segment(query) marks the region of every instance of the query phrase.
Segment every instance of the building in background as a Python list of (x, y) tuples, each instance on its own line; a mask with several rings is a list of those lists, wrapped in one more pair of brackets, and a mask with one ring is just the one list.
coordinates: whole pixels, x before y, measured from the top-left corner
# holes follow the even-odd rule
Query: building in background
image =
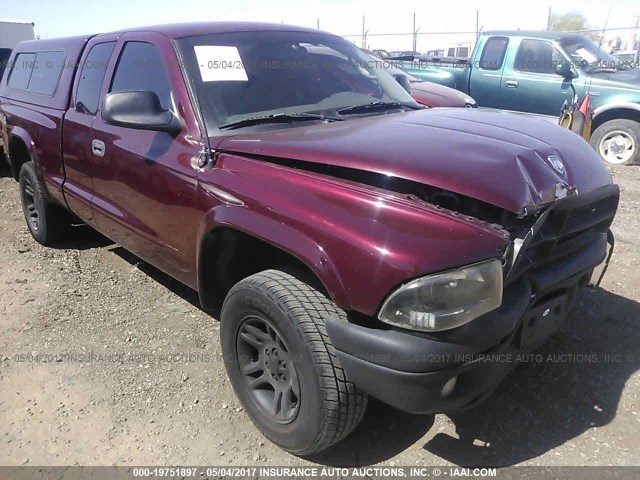
[(1, 79), (12, 50), (20, 41), (35, 39), (34, 26), (34, 22), (26, 22), (6, 21), (0, 20), (0, 79)]
[(4, 48), (13, 49), (20, 41), (35, 39), (34, 27), (34, 23), (30, 22), (26, 22), (6, 21), (0, 20), (0, 48)]

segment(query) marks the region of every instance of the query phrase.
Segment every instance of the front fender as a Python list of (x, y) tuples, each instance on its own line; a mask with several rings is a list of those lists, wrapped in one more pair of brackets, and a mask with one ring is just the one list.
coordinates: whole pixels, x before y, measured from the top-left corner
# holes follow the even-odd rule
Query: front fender
[(329, 176), (275, 164), (267, 160), (249, 159), (238, 154), (220, 153), (215, 169), (203, 174), (200, 184), (209, 207), (201, 226), (201, 236), (217, 226), (229, 226), (267, 242), (293, 255), (313, 270), (340, 308), (374, 315), (385, 297), (402, 283), (423, 275), (502, 256), (508, 241), (508, 233), (477, 220), (444, 210), (406, 196)]
[[(285, 224), (264, 213), (249, 209), (244, 205), (238, 205), (223, 203), (210, 209), (202, 220), (198, 238), (205, 238), (206, 234), (217, 228), (228, 227), (259, 239), (292, 255), (309, 267), (318, 277), (335, 303), (347, 311), (351, 307), (348, 294), (343, 285), (333, 263), (316, 240), (290, 225)], [(201, 258), (202, 243), (198, 247), (198, 258)]]

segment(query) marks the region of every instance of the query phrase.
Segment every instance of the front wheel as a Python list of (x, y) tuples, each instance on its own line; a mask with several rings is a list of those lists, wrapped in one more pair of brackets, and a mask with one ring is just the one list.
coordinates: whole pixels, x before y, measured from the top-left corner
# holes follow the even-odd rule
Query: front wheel
[(330, 315), (338, 315), (346, 320), (346, 314), (318, 291), (291, 275), (277, 270), (268, 270), (253, 275), (241, 281), (232, 288), (224, 301), (221, 317), (221, 341), (225, 365), (233, 387), (250, 418), (266, 437), (283, 449), (298, 455), (307, 455), (324, 450), (344, 438), (360, 423), (367, 404), (367, 395), (348, 380), (325, 329), (324, 319)]
[(592, 146), (605, 162), (618, 165), (630, 165), (636, 163), (640, 160), (640, 123), (632, 120), (620, 119), (606, 122), (597, 128), (592, 135), (590, 142)]

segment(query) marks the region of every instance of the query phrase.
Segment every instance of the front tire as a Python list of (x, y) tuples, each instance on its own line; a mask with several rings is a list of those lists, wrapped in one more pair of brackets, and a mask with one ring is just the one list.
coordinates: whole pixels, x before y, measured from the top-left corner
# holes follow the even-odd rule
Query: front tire
[(346, 314), (318, 291), (289, 274), (276, 270), (268, 270), (253, 275), (241, 281), (232, 288), (224, 301), (221, 317), (221, 343), (226, 368), (234, 389), (250, 418), (266, 437), (283, 449), (298, 455), (307, 455), (319, 452), (338, 442), (354, 430), (360, 422), (366, 409), (367, 395), (350, 382), (339, 361), (326, 331), (324, 320), (328, 315), (338, 315), (346, 321)]
[(606, 163), (618, 165), (631, 165), (640, 162), (640, 123), (632, 120), (620, 119), (607, 121), (597, 128), (592, 135), (590, 143), (592, 146)]
[(59, 206), (49, 201), (39, 180), (32, 162), (27, 162), (21, 166), (19, 178), (19, 188), (22, 206), (26, 222), (31, 234), (36, 241), (45, 246), (50, 246), (62, 239), (69, 224), (66, 212)]

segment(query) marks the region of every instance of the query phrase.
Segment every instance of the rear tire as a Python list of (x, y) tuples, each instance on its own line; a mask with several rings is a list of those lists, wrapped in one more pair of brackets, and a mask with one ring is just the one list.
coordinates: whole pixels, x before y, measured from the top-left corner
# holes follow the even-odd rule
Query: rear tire
[(354, 430), (360, 422), (366, 409), (368, 397), (347, 378), (326, 331), (324, 320), (328, 315), (337, 315), (346, 321), (346, 314), (318, 291), (289, 274), (276, 270), (268, 270), (253, 275), (241, 281), (230, 290), (224, 302), (221, 317), (221, 343), (226, 368), (234, 389), (251, 420), (264, 435), (281, 448), (297, 455), (307, 455), (319, 452), (338, 442)]
[(21, 166), (19, 178), (19, 187), (22, 206), (26, 222), (31, 234), (36, 241), (45, 246), (50, 246), (61, 240), (70, 225), (69, 216), (61, 207), (53, 203), (48, 199), (36, 173), (33, 162), (27, 162)]
[(606, 163), (617, 165), (631, 165), (640, 162), (640, 123), (632, 120), (620, 119), (607, 121), (597, 128), (592, 135), (590, 143), (596, 151)]

